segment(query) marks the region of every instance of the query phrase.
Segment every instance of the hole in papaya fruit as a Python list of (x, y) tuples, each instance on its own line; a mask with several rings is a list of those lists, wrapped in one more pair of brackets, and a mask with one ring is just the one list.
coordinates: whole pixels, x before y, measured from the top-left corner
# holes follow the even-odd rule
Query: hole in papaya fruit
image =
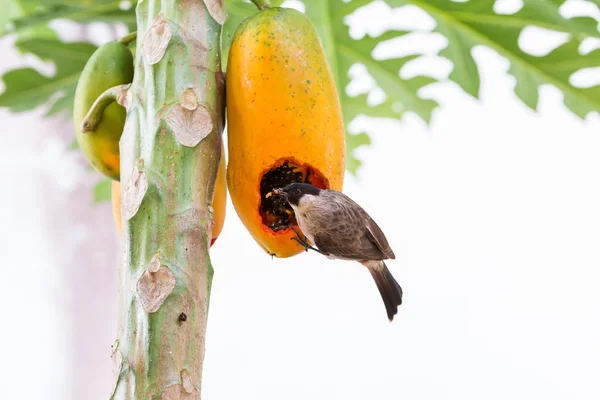
[(316, 169), (309, 165), (297, 162), (293, 160), (284, 160), (278, 162), (263, 174), (260, 183), (260, 196), (261, 194), (260, 213), (263, 224), (271, 230), (275, 232), (282, 231), (297, 225), (293, 210), (285, 200), (279, 196), (266, 196), (275, 189), (282, 188), (292, 183), (297, 182), (309, 183), (324, 190), (329, 187), (327, 179)]

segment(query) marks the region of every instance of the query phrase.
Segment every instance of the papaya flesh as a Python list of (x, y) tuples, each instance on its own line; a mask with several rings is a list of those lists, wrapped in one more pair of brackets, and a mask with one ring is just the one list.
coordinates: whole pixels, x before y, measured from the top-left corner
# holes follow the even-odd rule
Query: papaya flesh
[(229, 193), (237, 213), (251, 235), (266, 252), (277, 257), (290, 257), (304, 250), (294, 239), (297, 225), (292, 208), (280, 197), (267, 195), (273, 190), (294, 182), (307, 182), (321, 188), (342, 189), (345, 167), (345, 131), (340, 103), (333, 78), (317, 31), (305, 15), (295, 10), (275, 7), (262, 10), (245, 20), (235, 32), (228, 58), (226, 86), (229, 160), (227, 174)]
[(114, 180), (120, 180), (120, 169), (119, 142), (126, 119), (126, 110), (115, 102), (109, 105), (104, 111), (103, 116), (95, 131), (83, 133), (81, 129), (81, 123), (95, 101), (105, 90), (118, 85), (131, 83), (133, 79), (134, 69), (133, 57), (129, 49), (123, 44), (115, 41), (104, 44), (95, 51), (86, 64), (80, 76), (76, 89), (73, 113), (73, 119), (76, 136), (79, 146), (85, 157), (95, 169)]
[[(225, 222), (226, 206), (227, 192), (226, 169), (224, 146), (221, 147), (221, 157), (216, 179), (213, 203), (214, 214), (213, 219), (212, 237), (210, 245), (213, 245), (222, 231)], [(121, 183), (113, 180), (111, 190), (113, 216), (119, 236), (122, 235), (121, 196)]]

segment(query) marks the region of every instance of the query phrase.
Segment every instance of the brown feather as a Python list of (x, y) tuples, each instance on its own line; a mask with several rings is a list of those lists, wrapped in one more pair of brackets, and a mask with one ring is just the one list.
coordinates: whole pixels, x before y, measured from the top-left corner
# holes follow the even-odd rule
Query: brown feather
[(384, 234), (380, 228), (370, 216), (366, 215), (368, 219), (366, 223), (367, 232), (367, 236), (374, 242), (381, 251), (384, 254), (390, 259), (395, 259), (395, 255), (392, 250)]
[(324, 189), (319, 196), (304, 196), (303, 201), (298, 205), (296, 215), (302, 230), (321, 251), (337, 258), (351, 260), (382, 260), (395, 257), (383, 232), (363, 208), (343, 193)]
[(319, 251), (330, 258), (359, 261), (368, 268), (377, 286), (385, 306), (388, 317), (391, 321), (402, 303), (402, 290), (388, 269), (383, 260), (396, 258), (394, 253), (381, 229), (368, 214), (364, 209), (347, 196), (340, 192), (329, 190), (322, 190), (318, 195), (304, 194), (297, 203), (291, 203), (300, 228), (309, 241), (316, 245)]
[(389, 320), (392, 321), (398, 310), (398, 306), (402, 304), (403, 291), (383, 261), (369, 261), (362, 264), (367, 267), (373, 278), (379, 291), (385, 306), (387, 314)]

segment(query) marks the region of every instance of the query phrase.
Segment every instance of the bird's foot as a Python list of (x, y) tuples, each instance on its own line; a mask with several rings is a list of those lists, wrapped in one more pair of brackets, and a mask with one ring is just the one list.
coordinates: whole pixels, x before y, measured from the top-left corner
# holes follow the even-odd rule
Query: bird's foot
[(308, 243), (306, 239), (304, 239), (296, 229), (292, 228), (292, 229), (296, 235), (296, 237), (291, 238), (291, 240), (295, 240), (297, 242), (302, 246), (303, 246), (306, 252), (310, 249), (317, 252), (321, 254), (323, 254), (320, 250), (312, 246)]

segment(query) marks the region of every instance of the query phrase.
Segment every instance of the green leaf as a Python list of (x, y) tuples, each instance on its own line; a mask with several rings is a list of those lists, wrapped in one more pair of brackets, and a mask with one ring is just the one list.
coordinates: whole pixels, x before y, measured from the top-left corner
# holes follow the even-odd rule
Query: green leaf
[(16, 44), (19, 48), (26, 52), (33, 54), (46, 61), (53, 61), (57, 66), (57, 68), (65, 67), (69, 67), (74, 70), (78, 69), (82, 70), (87, 61), (97, 48), (95, 45), (87, 42), (74, 42), (68, 43), (50, 39), (30, 39), (26, 40), (19, 40)]
[(62, 18), (66, 18), (72, 12), (79, 10), (80, 9), (62, 5), (58, 5), (46, 9), (46, 8), (39, 9), (33, 12), (25, 14), (19, 18), (13, 20), (14, 29), (8, 31), (8, 33), (17, 32), (21, 31), (25, 29), (47, 23), (55, 19)]
[(56, 72), (54, 76), (48, 77), (31, 68), (23, 68), (10, 71), (4, 74), (2, 78), (6, 86), (4, 92), (0, 96), (0, 107), (6, 107), (15, 112), (20, 112), (32, 109), (47, 103), (52, 98), (58, 101), (51, 108), (49, 113), (55, 113), (72, 107), (74, 93), (78, 79), (85, 64), (97, 47), (89, 43), (64, 43), (57, 40), (43, 39), (29, 39), (18, 43), (19, 49), (34, 54), (43, 60), (53, 61), (56, 67)]
[(51, 116), (59, 114), (66, 114), (64, 115), (72, 120), (73, 114), (73, 108), (75, 93), (75, 86), (71, 86), (68, 90), (60, 94), (57, 99), (53, 102), (46, 115)]
[(19, 31), (17, 35), (18, 39), (15, 44), (18, 50), (19, 50), (23, 53), (27, 53), (26, 49), (20, 48), (19, 43), (29, 40), (47, 39), (58, 40), (58, 36), (54, 30), (44, 25), (40, 25), (32, 27)]
[(54, 93), (62, 90), (63, 86), (71, 83), (69, 79), (57, 79), (45, 77), (35, 70), (31, 68), (24, 68), (6, 72), (2, 78), (6, 86), (5, 90), (0, 96), (0, 107), (7, 107), (13, 112), (21, 112), (33, 109), (46, 103)]
[(362, 114), (377, 118), (386, 118), (399, 119), (403, 113), (403, 107), (401, 103), (392, 101), (388, 99), (378, 104), (374, 105), (368, 104), (368, 98), (367, 94), (362, 94), (355, 97), (349, 97), (344, 103), (344, 115), (347, 125), (357, 116)]
[[(524, 0), (524, 6), (518, 11), (509, 15), (501, 15), (494, 12), (494, 0), (472, 0), (464, 2), (456, 2), (444, 0), (385, 0), (390, 6), (416, 5), (431, 15), (438, 22), (435, 30), (448, 38), (448, 46), (439, 54), (455, 63), (450, 78), (456, 82), (469, 94), (478, 97), (480, 85), (478, 69), (471, 55), (472, 48), (477, 45), (489, 47), (508, 59), (511, 65), (509, 72), (518, 80), (514, 92), (531, 109), (537, 109), (539, 87), (544, 84), (551, 84), (563, 92), (565, 105), (578, 116), (585, 117), (590, 110), (600, 111), (600, 87), (578, 88), (570, 84), (569, 80), (572, 74), (583, 68), (600, 66), (600, 51), (597, 50), (585, 55), (579, 54), (578, 48), (582, 40), (589, 37), (600, 37), (597, 26), (597, 21), (588, 17), (565, 18), (560, 15), (559, 8), (566, 0)], [(523, 29), (530, 26), (534, 26), (571, 34), (568, 41), (544, 56), (534, 56), (521, 50), (518, 44), (519, 37)]]
[(104, 178), (95, 185), (93, 189), (93, 197), (94, 203), (100, 203), (111, 199), (111, 191), (112, 181), (108, 178)]
[(19, 15), (20, 11), (18, 5), (18, 0), (0, 0), (0, 10), (3, 10), (0, 13), (0, 36), (4, 35), (6, 31), (8, 25), (10, 21), (14, 18)]
[[(423, 98), (419, 95), (420, 89), (434, 82), (433, 78), (422, 76), (405, 79), (400, 76), (400, 70), (407, 63), (421, 56), (421, 54), (412, 54), (407, 56), (388, 59), (377, 59), (372, 55), (377, 46), (384, 42), (404, 35), (409, 32), (399, 31), (389, 31), (376, 38), (366, 36), (361, 39), (353, 39), (349, 34), (349, 27), (344, 23), (344, 19), (361, 7), (372, 2), (368, 0), (355, 0), (348, 2), (341, 0), (305, 0), (306, 13), (317, 28), (325, 50), (338, 90), (346, 124), (350, 123), (357, 115), (363, 114), (370, 117), (399, 118), (406, 112), (413, 112), (429, 123), (433, 110), (438, 106), (435, 101)], [(351, 97), (346, 93), (346, 88), (350, 82), (349, 69), (356, 63), (362, 64), (387, 97), (384, 103), (373, 107), (368, 104), (366, 95)], [(367, 134), (355, 135), (347, 134), (347, 169), (354, 174), (361, 163), (354, 155), (354, 150), (358, 147), (369, 143), (365, 138)]]
[[(359, 115), (367, 115), (374, 118), (391, 118), (396, 119), (400, 118), (403, 113), (402, 105), (398, 102), (394, 102), (388, 99), (376, 105), (369, 105), (367, 94), (362, 94), (355, 97), (348, 97), (344, 103), (344, 115), (346, 127)], [(347, 154), (346, 157), (346, 168), (351, 174), (356, 174), (362, 162), (355, 156), (355, 150), (361, 146), (370, 145), (371, 142), (367, 133), (362, 132), (355, 134), (347, 132), (346, 137)]]
[[(357, 134), (346, 133), (346, 146), (355, 149), (361, 146), (368, 145), (371, 143), (370, 139), (367, 133), (362, 132)], [(351, 153), (346, 162), (346, 167), (349, 172), (356, 175), (358, 170), (361, 165), (361, 161), (356, 157), (354, 153)]]
[(135, 25), (136, 20), (135, 13), (135, 6), (125, 10), (121, 9), (121, 2), (112, 0), (110, 1), (94, 1), (92, 5), (85, 5), (84, 3), (76, 1), (58, 2), (48, 1), (42, 6), (39, 5), (29, 12), (12, 21), (14, 28), (8, 32), (20, 32), (25, 29), (46, 24), (51, 21), (57, 19), (68, 19), (75, 22), (83, 23), (94, 22), (117, 23), (125, 23), (131, 30)]
[(102, 5), (117, 5), (121, 2), (113, 0), (36, 0), (39, 4), (44, 6), (61, 5), (77, 6), (78, 7), (85, 8)]
[(227, 4), (227, 18), (223, 27), (221, 37), (222, 61), (222, 68), (225, 72), (226, 69), (229, 51), (234, 34), (237, 28), (244, 19), (257, 12), (257, 8), (252, 4), (239, 1), (237, 2), (232, 2)]
[(101, 12), (89, 13), (78, 13), (71, 15), (69, 19), (75, 22), (84, 23), (94, 22), (115, 23), (121, 23), (125, 24), (130, 32), (136, 31), (136, 22), (135, 7), (128, 10), (110, 9)]

